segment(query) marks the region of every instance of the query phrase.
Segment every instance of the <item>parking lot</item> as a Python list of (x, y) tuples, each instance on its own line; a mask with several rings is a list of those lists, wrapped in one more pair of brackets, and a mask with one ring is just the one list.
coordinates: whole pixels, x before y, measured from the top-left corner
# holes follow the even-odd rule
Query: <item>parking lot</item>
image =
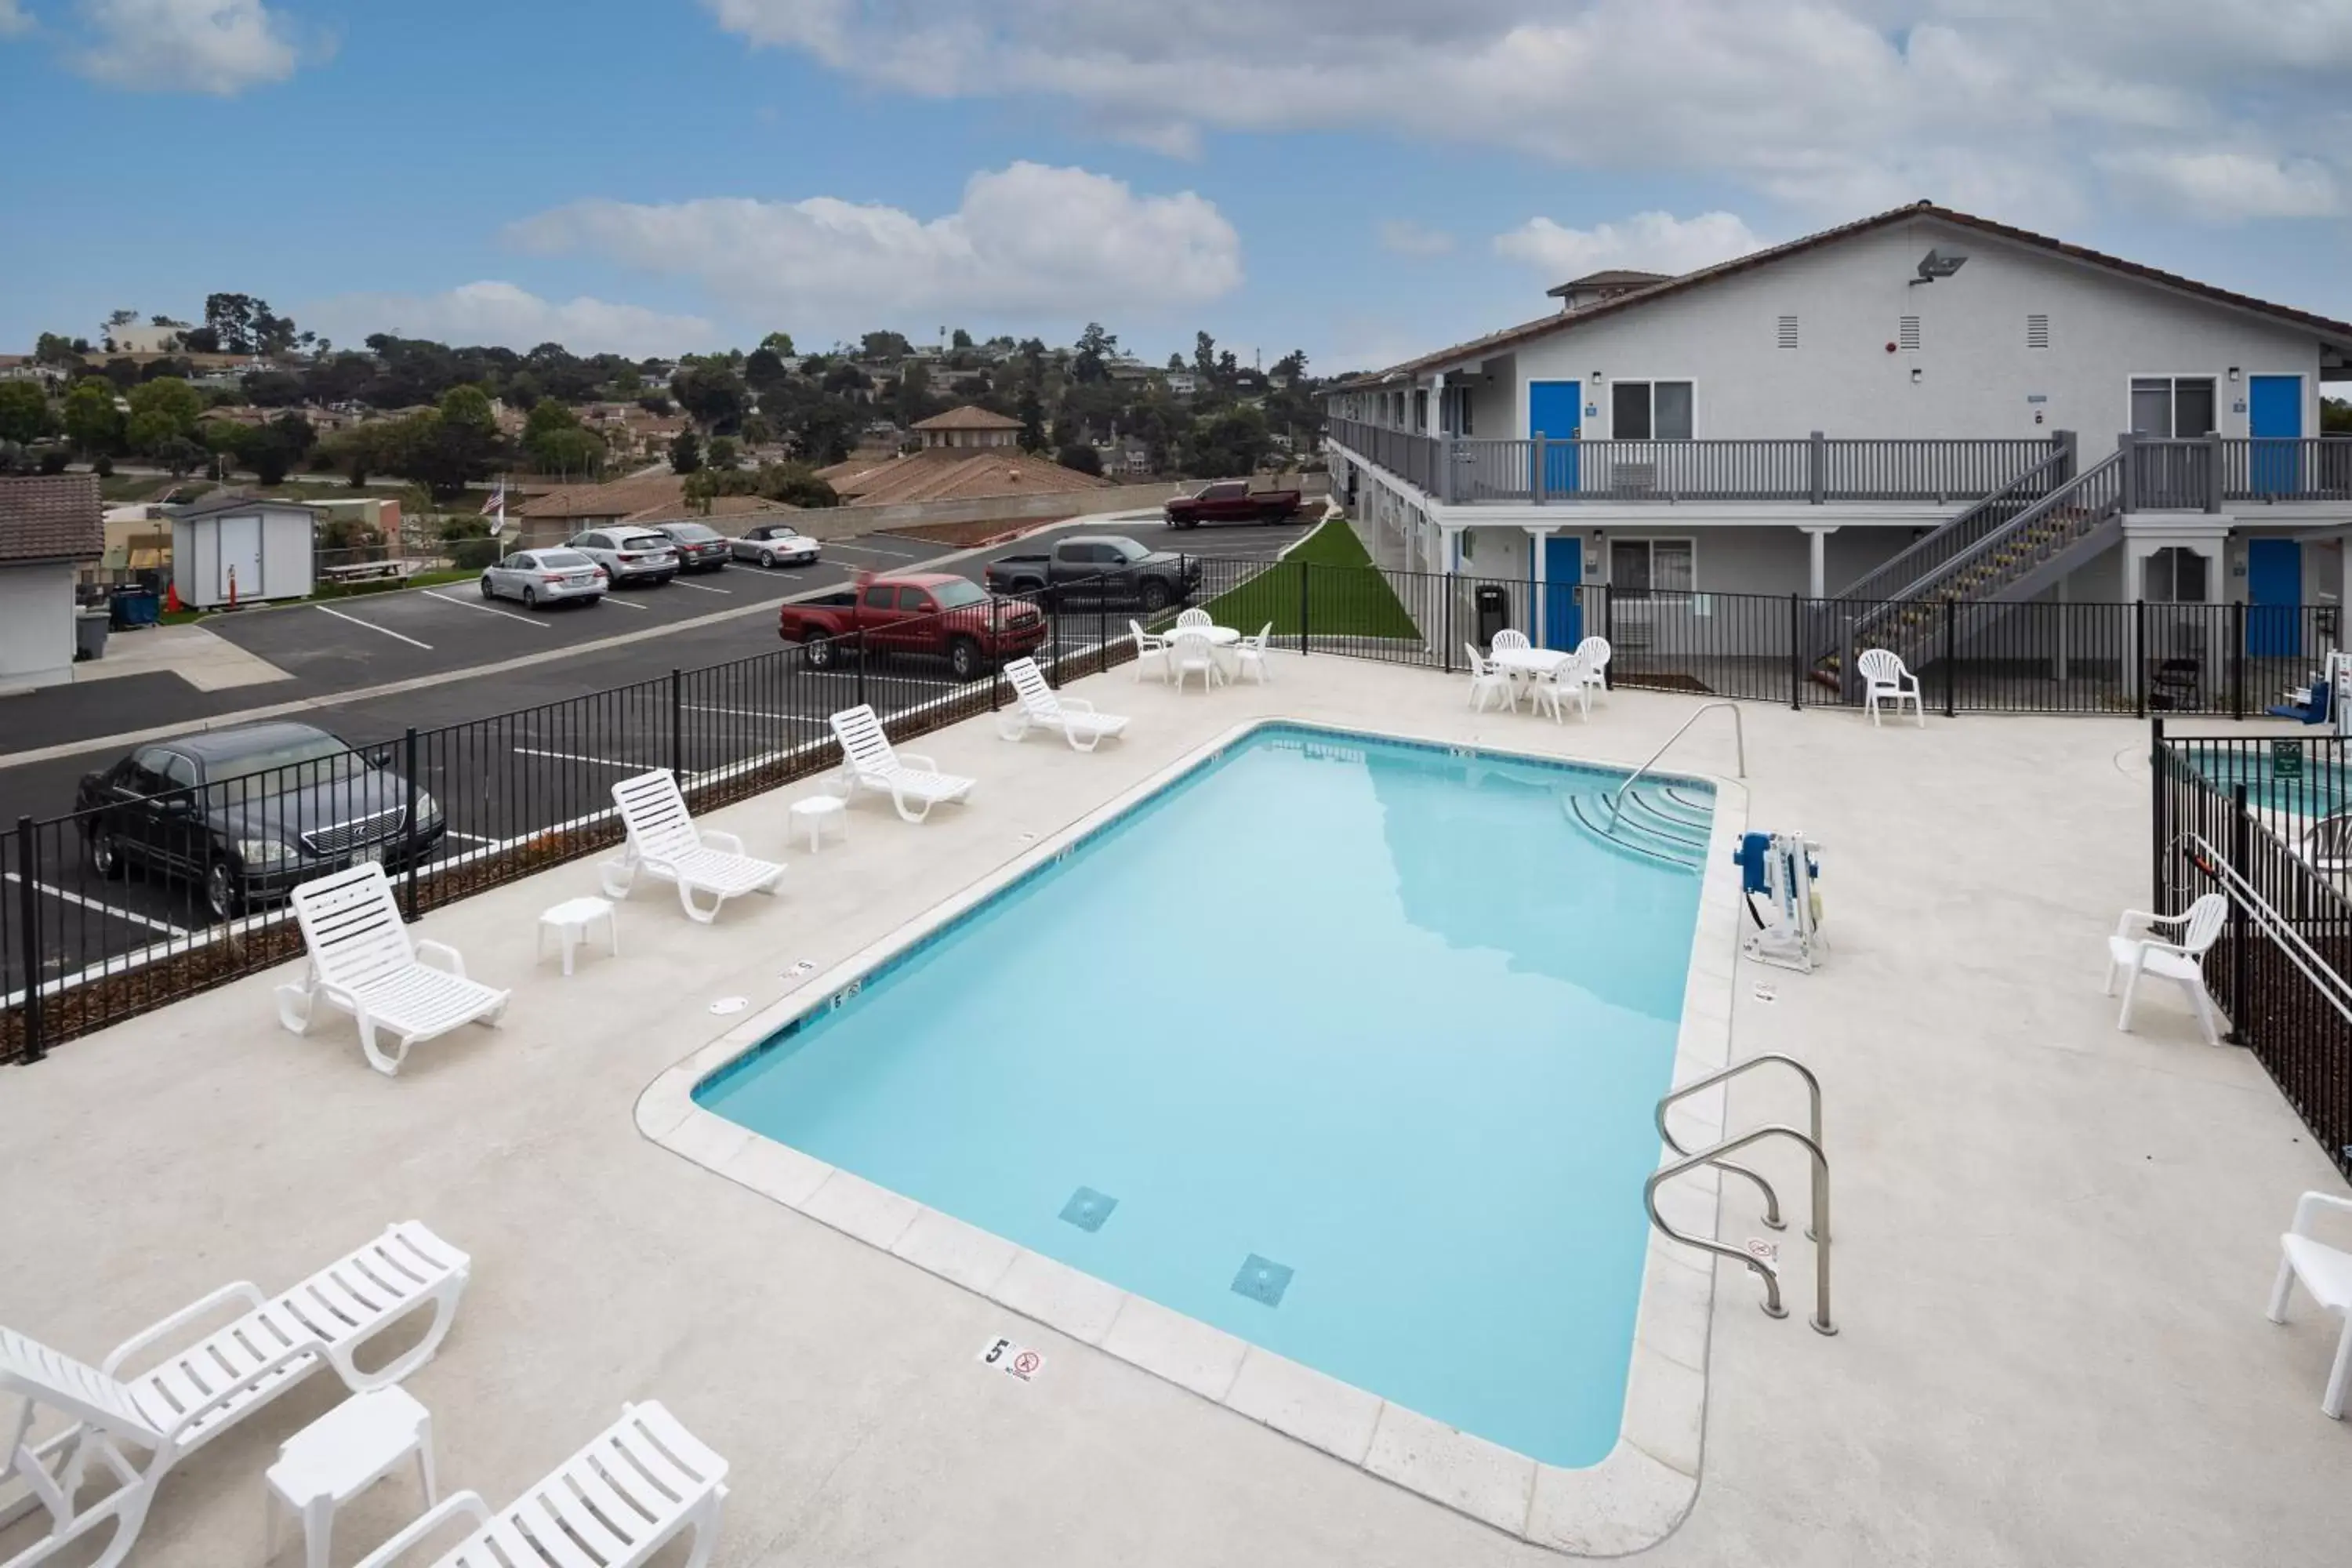
[[(887, 718), (960, 689), (940, 661), (880, 656), (821, 673), (777, 652), (771, 608), (787, 597), (845, 587), (858, 570), (952, 570), (978, 579), (992, 558), (1048, 548), (1050, 534), (942, 562), (938, 545), (887, 535), (829, 545), (820, 565), (764, 571), (753, 565), (613, 595), (595, 606), (531, 612), (505, 600), (486, 604), (470, 584), (262, 612), (213, 622), (226, 637), (286, 668), (315, 704), (289, 717), (333, 732), (362, 750), (389, 743), (398, 769), (406, 731), (421, 733), (415, 782), (442, 805), (448, 826), (436, 861), (509, 845), (607, 808), (612, 783), (651, 767), (678, 766), (689, 778), (830, 742), (825, 715), (869, 700)], [(10, 868), (0, 909), (0, 988), (23, 987), (26, 912), (31, 909), (45, 979), (75, 974), (118, 956), (199, 934), (214, 922), (192, 882), (139, 871), (110, 880), (94, 872), (71, 826), (43, 828), (29, 906), (19, 870)], [(110, 764), (130, 748), (120, 742), (0, 769), (0, 820), (57, 817), (71, 810), (81, 774)], [(1305, 531), (1297, 527), (1170, 531), (1159, 526), (1094, 521), (1066, 528), (1127, 534), (1150, 547), (1239, 558), (1270, 558)], [(1123, 629), (1125, 614), (1087, 610), (1062, 617), (1059, 646), (1072, 652)], [(263, 688), (225, 694), (247, 708)], [(381, 696), (368, 689), (406, 681), (416, 683)], [(93, 713), (110, 731), (129, 726)]]

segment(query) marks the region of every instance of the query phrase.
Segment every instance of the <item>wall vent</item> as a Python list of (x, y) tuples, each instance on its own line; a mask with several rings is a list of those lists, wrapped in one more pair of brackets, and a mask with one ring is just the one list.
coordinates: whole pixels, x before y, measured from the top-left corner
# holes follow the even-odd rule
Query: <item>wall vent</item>
[(1799, 318), (1794, 315), (1782, 315), (1778, 318), (1778, 347), (1784, 350), (1795, 350), (1799, 345)]
[(2046, 350), (2051, 347), (2050, 318), (2046, 314), (2032, 313), (2027, 316), (2026, 337), (2029, 349)]
[(1920, 318), (1915, 315), (1907, 315), (1900, 318), (1898, 329), (1898, 344), (1901, 349), (1907, 352), (1916, 352), (1921, 346)]

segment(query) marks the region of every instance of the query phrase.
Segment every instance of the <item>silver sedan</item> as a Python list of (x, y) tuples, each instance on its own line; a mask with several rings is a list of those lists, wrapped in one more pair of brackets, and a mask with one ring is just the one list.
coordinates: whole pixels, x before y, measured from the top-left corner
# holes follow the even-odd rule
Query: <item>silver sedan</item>
[(479, 583), (484, 598), (514, 597), (529, 607), (572, 601), (592, 602), (602, 597), (610, 584), (605, 569), (578, 550), (551, 548), (509, 554), (485, 570)]

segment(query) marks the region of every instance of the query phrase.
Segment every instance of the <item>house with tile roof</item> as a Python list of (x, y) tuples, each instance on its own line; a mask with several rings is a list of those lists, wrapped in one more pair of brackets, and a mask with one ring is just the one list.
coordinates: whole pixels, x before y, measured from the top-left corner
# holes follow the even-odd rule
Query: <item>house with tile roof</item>
[(1016, 447), (1024, 426), (1020, 420), (972, 405), (962, 405), (913, 425), (912, 431), (920, 438), (923, 450), (948, 449), (1003, 448)]
[[(1539, 318), (1333, 386), (1327, 399), (1333, 473), (1387, 563), (1526, 584), (1539, 637), (1570, 643), (1604, 606), (1621, 645), (1675, 642), (1810, 662), (1814, 634), (1788, 632), (1790, 595), (1828, 605), (1827, 621), (1879, 633), (1916, 667), (1936, 653), (1933, 617), (1909, 617), (1898, 639), (1885, 602), (2041, 602), (2249, 605), (2244, 648), (2106, 647), (2073, 653), (2139, 665), (2181, 657), (2210, 672), (2241, 655), (2315, 658), (2336, 619), (2299, 610), (2352, 600), (2352, 442), (2320, 436), (2321, 384), (2352, 377), (2352, 325), (1930, 203), (1920, 202), (1676, 277), (1620, 271), (1591, 274), (1549, 290), (1561, 307)], [(2033, 617), (2002, 614), (1978, 621), (2021, 638)], [(1781, 602), (1769, 616), (1738, 600)]]
[(99, 479), (87, 474), (0, 479), (0, 689), (33, 688), (68, 680), (76, 650), (75, 591), (78, 566), (100, 558), (104, 550), (104, 511)]
[(975, 405), (963, 405), (916, 424), (910, 428), (924, 442), (920, 449), (901, 455), (862, 453), (819, 471), (847, 507), (876, 507), (937, 501), (993, 500), (1075, 493), (1102, 488), (1108, 482), (1019, 449), (1022, 422)]

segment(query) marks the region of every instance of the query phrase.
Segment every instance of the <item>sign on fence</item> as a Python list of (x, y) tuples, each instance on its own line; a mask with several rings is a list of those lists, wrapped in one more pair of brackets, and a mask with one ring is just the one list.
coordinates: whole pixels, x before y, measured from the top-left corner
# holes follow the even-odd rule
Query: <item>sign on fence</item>
[(2299, 739), (2275, 739), (2271, 743), (2271, 772), (2273, 778), (2280, 780), (2300, 780), (2304, 773), (2305, 742)]

